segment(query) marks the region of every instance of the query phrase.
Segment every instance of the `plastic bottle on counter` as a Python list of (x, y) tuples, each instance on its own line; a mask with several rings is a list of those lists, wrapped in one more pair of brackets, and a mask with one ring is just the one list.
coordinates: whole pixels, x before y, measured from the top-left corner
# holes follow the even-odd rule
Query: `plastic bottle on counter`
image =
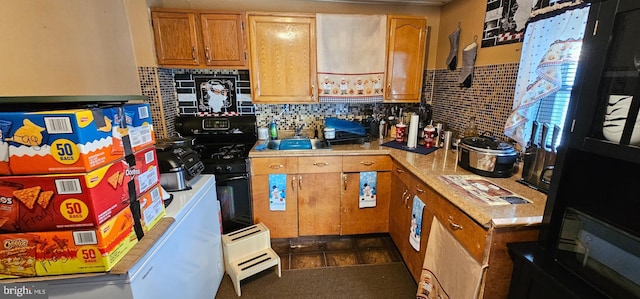
[(269, 133), (270, 139), (274, 140), (278, 139), (278, 135), (277, 126), (275, 120), (276, 119), (272, 119), (272, 120), (269, 126)]
[(384, 119), (381, 119), (379, 125), (379, 138), (381, 142), (386, 136), (388, 134), (386, 133), (387, 129), (387, 127), (386, 123)]
[(396, 136), (396, 121), (394, 116), (390, 116), (388, 117), (389, 127), (389, 132), (388, 136), (392, 138), (395, 138)]

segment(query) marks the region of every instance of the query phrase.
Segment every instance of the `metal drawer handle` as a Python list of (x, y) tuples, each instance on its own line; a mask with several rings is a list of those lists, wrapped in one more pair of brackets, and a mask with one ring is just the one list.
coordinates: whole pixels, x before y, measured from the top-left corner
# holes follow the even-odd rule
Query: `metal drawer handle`
[(416, 185), (416, 189), (417, 193), (421, 193), (420, 194), (425, 192), (424, 190), (419, 187), (419, 185)]
[(325, 162), (314, 162), (313, 165), (316, 166), (320, 167), (324, 167), (329, 165), (329, 163)]
[(412, 197), (411, 193), (407, 193), (405, 198), (404, 200), (404, 204), (406, 208), (406, 209), (410, 209), (410, 205), (409, 201)]
[(400, 169), (401, 168), (396, 168), (396, 172), (399, 173), (404, 173), (404, 170)]
[(449, 224), (452, 230), (462, 230), (463, 228), (462, 226), (454, 222), (452, 216), (449, 216), (448, 219)]
[(343, 174), (343, 179), (344, 189), (346, 192), (347, 188), (347, 175), (345, 174)]
[(279, 169), (284, 167), (284, 165), (280, 164), (273, 164), (269, 165), (269, 168), (274, 169)]
[(375, 161), (366, 162), (362, 161), (359, 163), (365, 166), (371, 166), (375, 164)]

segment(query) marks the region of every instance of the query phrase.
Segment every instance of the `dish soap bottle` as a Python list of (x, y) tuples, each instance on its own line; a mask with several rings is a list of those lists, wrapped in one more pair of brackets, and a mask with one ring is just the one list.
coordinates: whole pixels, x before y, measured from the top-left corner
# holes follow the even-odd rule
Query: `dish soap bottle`
[(269, 135), (271, 140), (275, 140), (278, 139), (277, 125), (276, 124), (275, 119), (272, 119), (272, 120), (269, 126)]
[(464, 132), (464, 137), (474, 137), (479, 136), (478, 128), (476, 123), (475, 121), (475, 117), (473, 116), (471, 117), (468, 125)]

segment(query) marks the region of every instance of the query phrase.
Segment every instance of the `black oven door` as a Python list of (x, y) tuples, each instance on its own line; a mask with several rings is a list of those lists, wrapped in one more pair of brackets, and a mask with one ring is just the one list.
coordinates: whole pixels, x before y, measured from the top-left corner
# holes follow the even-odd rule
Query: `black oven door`
[(223, 231), (223, 233), (227, 233), (252, 225), (253, 221), (250, 196), (250, 186), (248, 173), (239, 173), (237, 174), (220, 174), (216, 175), (216, 189), (219, 202), (220, 200)]

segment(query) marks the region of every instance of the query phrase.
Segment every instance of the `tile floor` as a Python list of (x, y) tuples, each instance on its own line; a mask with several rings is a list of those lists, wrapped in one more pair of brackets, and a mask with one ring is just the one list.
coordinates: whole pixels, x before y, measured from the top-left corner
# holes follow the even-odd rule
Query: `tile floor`
[(273, 250), (280, 256), (282, 270), (303, 269), (323, 267), (346, 266), (361, 264), (382, 264), (387, 263), (402, 262), (401, 257), (391, 238), (388, 234), (369, 234), (365, 235), (341, 236), (322, 236), (304, 237), (285, 239), (272, 239), (271, 241)]

